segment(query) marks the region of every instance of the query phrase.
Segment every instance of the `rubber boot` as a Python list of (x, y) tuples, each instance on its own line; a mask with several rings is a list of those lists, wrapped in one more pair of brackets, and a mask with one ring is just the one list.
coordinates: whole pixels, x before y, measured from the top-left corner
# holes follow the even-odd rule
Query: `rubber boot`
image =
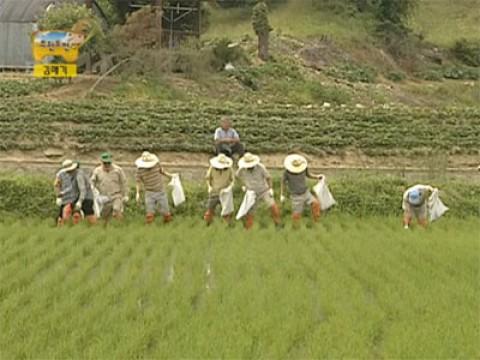
[(277, 226), (281, 225), (280, 210), (277, 204), (274, 204), (271, 208), (271, 215), (274, 222), (276, 226)]
[(233, 225), (232, 219), (232, 215), (230, 214), (228, 215), (223, 216), (224, 221), (230, 226)]
[(146, 216), (146, 224), (152, 224), (154, 222), (155, 216), (153, 213), (147, 213)]
[(82, 218), (81, 214), (78, 211), (73, 214), (73, 224), (76, 225), (80, 223), (82, 219)]
[(213, 221), (214, 216), (214, 212), (210, 209), (209, 209), (205, 212), (204, 217), (204, 219), (208, 227), (210, 225)]
[(95, 225), (97, 223), (97, 219), (95, 215), (89, 215), (91, 216), (86, 216), (86, 217), (88, 224), (93, 225)]
[(405, 229), (408, 229), (410, 226), (412, 218), (411, 217), (409, 214), (405, 213), (403, 219), (403, 225)]
[(163, 221), (165, 224), (170, 223), (173, 219), (173, 217), (171, 213), (168, 213), (163, 216)]
[(71, 204), (69, 204), (64, 207), (62, 215), (62, 220), (63, 224), (64, 224), (69, 221), (72, 215), (73, 209)]
[(318, 222), (320, 218), (321, 214), (321, 211), (320, 204), (318, 201), (314, 201), (311, 205), (311, 209), (312, 217), (314, 222)]
[(296, 229), (298, 229), (300, 226), (301, 218), (301, 214), (299, 213), (293, 213), (292, 216), (293, 227)]
[(423, 228), (427, 228), (428, 224), (428, 223), (427, 219), (418, 219), (418, 221), (419, 225)]
[(254, 221), (254, 216), (251, 214), (247, 214), (246, 217), (244, 227), (245, 225), (245, 229), (249, 230), (250, 229), (253, 227)]

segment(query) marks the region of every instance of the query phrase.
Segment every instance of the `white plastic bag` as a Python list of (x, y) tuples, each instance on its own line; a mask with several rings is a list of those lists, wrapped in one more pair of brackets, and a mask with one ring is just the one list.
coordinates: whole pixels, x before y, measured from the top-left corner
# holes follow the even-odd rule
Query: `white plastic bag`
[(245, 216), (256, 202), (256, 195), (254, 191), (250, 190), (247, 190), (245, 194), (242, 203), (236, 216), (236, 219), (239, 220)]
[(226, 216), (232, 214), (234, 211), (233, 193), (232, 189), (227, 190), (229, 191), (221, 192), (219, 197), (222, 209), (221, 212), (221, 216)]
[(94, 191), (94, 208), (95, 216), (100, 217), (102, 211), (105, 204), (109, 203), (111, 201), (110, 197), (109, 197), (105, 195), (100, 195), (97, 190), (95, 193)]
[(326, 210), (335, 205), (337, 203), (336, 202), (327, 185), (325, 177), (323, 177), (323, 178), (319, 180), (317, 184), (313, 187), (313, 190), (318, 199), (320, 203), (321, 210)]
[(179, 175), (178, 174), (174, 174), (169, 184), (172, 188), (172, 197), (175, 208), (176, 207), (184, 203), (186, 199)]
[(439, 191), (438, 189), (434, 189), (434, 190), (429, 198), (427, 203), (429, 212), (429, 218), (430, 222), (432, 222), (438, 219), (444, 215), (449, 209), (448, 207), (444, 205), (439, 196)]

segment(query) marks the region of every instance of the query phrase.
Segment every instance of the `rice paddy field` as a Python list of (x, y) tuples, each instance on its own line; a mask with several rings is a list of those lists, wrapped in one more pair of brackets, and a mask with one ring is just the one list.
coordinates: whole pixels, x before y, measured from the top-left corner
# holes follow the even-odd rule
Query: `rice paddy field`
[(0, 223), (0, 359), (41, 358), (45, 359), (88, 358), (115, 359), (138, 358), (293, 358), (420, 358), (424, 359), (479, 358), (479, 328), (480, 222), (478, 217), (461, 219), (445, 217), (426, 230), (415, 228), (405, 231), (396, 217), (356, 217), (332, 214), (324, 217), (318, 225), (305, 220), (300, 230), (294, 230), (287, 221), (285, 229), (277, 230), (262, 216), (253, 230), (247, 233), (241, 226), (227, 227), (218, 222), (207, 228), (198, 218), (184, 217), (167, 226), (159, 224), (149, 227), (134, 219), (115, 226), (89, 228), (85, 226), (58, 229), (43, 221)]

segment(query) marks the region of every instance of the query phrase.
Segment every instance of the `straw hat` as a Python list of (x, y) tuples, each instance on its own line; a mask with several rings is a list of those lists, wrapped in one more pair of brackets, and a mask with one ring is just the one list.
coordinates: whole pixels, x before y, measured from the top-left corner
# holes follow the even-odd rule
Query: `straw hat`
[(307, 169), (308, 164), (307, 160), (302, 156), (297, 154), (294, 154), (287, 156), (284, 161), (284, 166), (287, 170), (288, 171), (294, 174), (299, 174), (303, 172)]
[(71, 171), (77, 169), (78, 165), (78, 163), (73, 161), (69, 159), (65, 160), (64, 160), (62, 164), (62, 170), (67, 171)]
[(215, 157), (210, 159), (210, 165), (216, 169), (224, 169), (231, 168), (233, 164), (233, 160), (228, 157), (224, 154), (219, 154), (219, 155)]
[(159, 160), (157, 156), (148, 152), (143, 152), (140, 158), (139, 158), (135, 161), (135, 165), (139, 168), (151, 168), (158, 164)]
[(252, 153), (245, 153), (245, 155), (240, 159), (238, 164), (239, 166), (239, 168), (252, 168), (259, 164), (260, 163), (260, 159), (259, 156), (251, 154)]

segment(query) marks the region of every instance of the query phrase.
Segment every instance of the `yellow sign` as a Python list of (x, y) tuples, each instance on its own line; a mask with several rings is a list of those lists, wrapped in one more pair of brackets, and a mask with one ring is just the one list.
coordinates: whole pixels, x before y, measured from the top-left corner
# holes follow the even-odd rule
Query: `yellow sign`
[(85, 35), (77, 33), (60, 31), (38, 31), (33, 34), (33, 55), (36, 62), (41, 62), (48, 57), (61, 57), (68, 63), (74, 63), (78, 60), (79, 54), (79, 50), (86, 40)]
[(34, 77), (41, 78), (73, 78), (77, 76), (77, 64), (34, 64)]

